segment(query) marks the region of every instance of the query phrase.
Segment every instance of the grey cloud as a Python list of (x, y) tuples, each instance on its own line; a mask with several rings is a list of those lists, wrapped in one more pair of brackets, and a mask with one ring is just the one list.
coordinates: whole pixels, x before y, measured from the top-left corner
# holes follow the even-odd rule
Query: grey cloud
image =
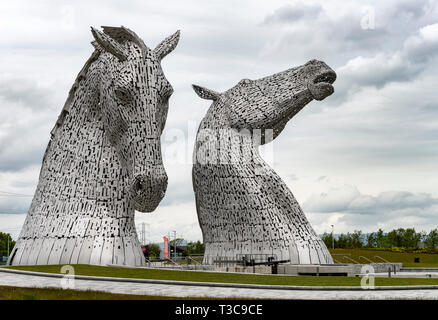
[(413, 193), (405, 191), (392, 191), (382, 192), (375, 196), (368, 195), (360, 193), (355, 186), (347, 185), (343, 187), (330, 189), (327, 193), (313, 194), (303, 205), (305, 209), (313, 212), (328, 213), (340, 212), (351, 213), (365, 214), (369, 215), (390, 213), (396, 211), (399, 213), (404, 213), (416, 212), (417, 215), (421, 215), (421, 211), (427, 210), (438, 204), (438, 198), (434, 198), (431, 194), (425, 193)]
[(391, 4), (388, 11), (388, 15), (394, 18), (400, 18), (400, 17), (412, 19), (416, 19), (420, 18), (424, 16), (431, 1), (423, 0), (410, 1), (408, 0), (401, 0)]
[(44, 113), (37, 114), (16, 108), (16, 113), (12, 115), (8, 121), (12, 124), (7, 130), (5, 134), (0, 137), (0, 171), (10, 171), (19, 170), (29, 166), (41, 163), (44, 152), (50, 136), (49, 132), (57, 116)]
[(175, 205), (185, 203), (190, 203), (194, 201), (194, 193), (191, 184), (186, 181), (190, 181), (191, 177), (186, 180), (181, 182), (173, 182), (171, 178), (169, 180), (168, 187), (165, 195), (160, 205), (164, 206)]
[(336, 84), (337, 94), (332, 101), (338, 103), (344, 101), (357, 91), (362, 90), (364, 86), (369, 86), (377, 88), (381, 88), (390, 83), (395, 82), (403, 82), (411, 80), (418, 75), (424, 70), (425, 64), (414, 64), (403, 55), (398, 52), (394, 53), (380, 53), (372, 57), (367, 58), (360, 56), (350, 60), (342, 67), (336, 70), (339, 80)]
[(315, 212), (342, 212), (346, 210), (354, 200), (360, 197), (360, 193), (355, 186), (345, 186), (342, 188), (336, 188), (330, 189), (327, 193), (313, 194), (303, 203), (303, 207), (306, 211)]
[(437, 205), (429, 210), (430, 214), (423, 214), (418, 209), (414, 209), (401, 211), (394, 210), (377, 216), (370, 214), (346, 213), (338, 219), (337, 223), (347, 227), (345, 231), (350, 232), (355, 229), (360, 229), (369, 232), (375, 231), (380, 228), (386, 231), (389, 231), (396, 228), (414, 228), (418, 231), (426, 231), (437, 228), (438, 222), (436, 215), (438, 209)]
[[(0, 71), (22, 76), (24, 86), (20, 87), (20, 77), (9, 77), (14, 86), (5, 81), (1, 82), (0, 123), (0, 173), (11, 169), (9, 189), (29, 188), (32, 182), (16, 182), (16, 170), (32, 164), (39, 166), (53, 125), (75, 76), (91, 53), (89, 26), (124, 24), (140, 35), (150, 47), (178, 28), (182, 31), (181, 40), (176, 50), (163, 61), (163, 71), (176, 90), (171, 99), (166, 130), (175, 127), (185, 129), (189, 120), (200, 121), (211, 103), (197, 98), (190, 87), (190, 83), (198, 83), (219, 91), (228, 89), (242, 78), (256, 78), (274, 73), (316, 58), (324, 60), (338, 72), (338, 79), (335, 84), (335, 94), (320, 103), (312, 103), (297, 115), (276, 143), (282, 146), (283, 152), (276, 154), (274, 168), (279, 164), (288, 167), (280, 173), (298, 185), (308, 178), (313, 181), (328, 172), (334, 177), (353, 183), (375, 184), (378, 192), (383, 179), (398, 178), (402, 172), (406, 190), (426, 190), (436, 192), (434, 185), (438, 150), (436, 75), (437, 67), (435, 42), (419, 29), (437, 22), (436, 1), (394, 1), (376, 2), (376, 30), (362, 30), (360, 25), (363, 3), (354, 1), (345, 4), (337, 1), (311, 5), (307, 1), (272, 9), (272, 3), (242, 1), (233, 6), (216, 1), (203, 5), (189, 0), (160, 3), (133, 2), (128, 7), (112, 0), (102, 5), (83, 2), (68, 3), (61, 1), (49, 11), (48, 5), (30, 4), (23, 12), (18, 2), (9, 4), (17, 8), (8, 12), (0, 10), (0, 22), (4, 30), (0, 45)], [(325, 197), (315, 197), (324, 212), (320, 214), (322, 223), (334, 212), (342, 212), (340, 220), (349, 225), (348, 231), (365, 226), (376, 226), (377, 221), (386, 221), (387, 225), (404, 224), (421, 221), (432, 221), (437, 212), (436, 205), (427, 206), (437, 196), (412, 192), (370, 196), (352, 188), (328, 193)], [(178, 219), (178, 228), (196, 229), (197, 221), (193, 201), (190, 166), (171, 168), (166, 157), (164, 161), (169, 177), (169, 188), (151, 223), (158, 237)], [(59, 8), (69, 4), (76, 14), (73, 29), (63, 29)], [(27, 212), (26, 198), (12, 198), (17, 203), (2, 202), (2, 212)], [(401, 178), (393, 182), (384, 181), (386, 190), (396, 190)], [(311, 181), (307, 190), (305, 185), (297, 194), (305, 198), (311, 193)], [(45, 87), (31, 78), (42, 77), (41, 83), (55, 82)], [(333, 185), (328, 178), (315, 183)], [(387, 207), (390, 195), (397, 204)], [(306, 208), (317, 207), (315, 203), (304, 202)], [(294, 181), (292, 173), (298, 173), (300, 180)], [(241, 14), (253, 9), (255, 14)]]
[(324, 60), (337, 70), (338, 76), (335, 88), (337, 94), (329, 98), (329, 103), (337, 104), (349, 98), (351, 94), (366, 86), (382, 87), (389, 83), (412, 80), (425, 70), (437, 55), (438, 47), (437, 31), (431, 18), (436, 10), (436, 6), (434, 2), (421, 1), (417, 3), (405, 1), (400, 3), (391, 1), (382, 7), (376, 5), (371, 7), (375, 13), (375, 29), (362, 29), (361, 21), (367, 11), (363, 10), (370, 6), (353, 3), (344, 10), (340, 10), (337, 18), (333, 19), (333, 13), (321, 8), (318, 16), (314, 17), (302, 15), (300, 19), (288, 19), (291, 10), (290, 6), (282, 6), (271, 15), (266, 16), (265, 20), (280, 21), (289, 27), (283, 30), (279, 29), (277, 38), (266, 44), (262, 54), (278, 58), (289, 58), (291, 54), (305, 59), (310, 57)]
[(22, 77), (15, 77), (4, 74), (0, 74), (0, 103), (2, 107), (0, 110), (0, 116), (3, 120), (0, 123), (0, 130), (3, 134), (0, 135), (0, 171), (18, 170), (27, 166), (40, 163), (45, 149), (49, 139), (49, 132), (57, 116), (57, 112), (54, 107), (56, 100), (48, 87), (40, 85), (33, 79)]
[(430, 61), (438, 55), (438, 23), (420, 28), (415, 35), (408, 37), (405, 41), (401, 49), (393, 52), (381, 52), (372, 57), (365, 57), (359, 56), (350, 60), (342, 67), (337, 70), (340, 81), (336, 84), (342, 95), (338, 95), (338, 99), (344, 97), (342, 94), (349, 90), (357, 90), (366, 86), (372, 86), (380, 88), (391, 82), (399, 82), (412, 80), (422, 72), (429, 66)]
[[(414, 228), (418, 231), (426, 231), (437, 228), (438, 220), (432, 216), (427, 217), (419, 215), (415, 212), (406, 213), (404, 214), (394, 211), (393, 211), (388, 214), (378, 216), (367, 214), (345, 213), (340, 217), (338, 217), (334, 223), (336, 233), (344, 233), (351, 232), (354, 230), (360, 230), (364, 232), (375, 232), (380, 228), (387, 232), (394, 229), (401, 228)], [(321, 231), (326, 231), (330, 229), (326, 226), (323, 226), (326, 228), (321, 228)]]
[[(278, 58), (290, 59), (291, 56), (296, 57), (301, 59), (316, 58), (325, 60), (331, 64), (340, 65), (346, 60), (350, 59), (364, 52), (376, 52), (383, 47), (388, 36), (388, 32), (384, 27), (377, 30), (364, 30), (361, 26), (361, 20), (364, 14), (363, 10), (363, 6), (356, 5), (347, 7), (347, 10), (340, 10), (336, 17), (330, 12), (317, 5), (316, 7), (312, 6), (310, 12), (316, 12), (319, 7), (318, 14), (301, 15), (299, 19), (290, 18), (290, 12), (295, 12), (288, 6), (281, 7), (272, 15), (267, 15), (264, 21), (282, 21), (281, 25), (287, 26), (287, 28), (277, 28), (274, 35), (274, 39), (266, 44), (261, 54)], [(269, 27), (273, 24), (264, 22), (264, 26)], [(297, 5), (293, 7), (298, 9), (300, 7)], [(302, 8), (309, 8), (305, 4)]]
[(36, 82), (24, 77), (17, 77), (9, 75), (2, 73), (4, 74), (0, 74), (0, 97), (3, 101), (21, 105), (29, 108), (42, 109), (54, 106), (51, 97), (51, 95), (47, 87), (40, 86)]
[[(36, 164), (41, 163), (45, 148), (48, 141), (48, 137), (46, 143), (33, 136), (28, 138), (22, 137), (13, 137), (8, 141), (0, 140), (0, 167), (2, 171), (12, 171), (21, 169)], [(27, 132), (31, 134), (29, 129)]]
[(424, 64), (428, 62), (437, 55), (438, 45), (438, 23), (430, 24), (429, 25), (423, 26), (419, 29), (417, 33), (407, 38), (404, 44), (404, 50), (407, 58), (415, 62)]
[(322, 7), (318, 4), (308, 4), (301, 2), (295, 2), (295, 3), (283, 6), (275, 10), (273, 13), (266, 16), (263, 23), (265, 24), (280, 23), (288, 23), (293, 22), (299, 20), (303, 18), (307, 19), (314, 18), (322, 12)]
[(10, 182), (10, 186), (14, 188), (20, 188), (18, 189), (25, 188), (31, 188), (35, 187), (35, 185), (36, 181), (32, 180), (21, 181), (19, 180), (15, 180)]
[(150, 214), (146, 214), (136, 213), (136, 223), (146, 222), (150, 224), (151, 238), (155, 241), (161, 242), (163, 235), (167, 235), (169, 231), (176, 230), (179, 235), (189, 240), (195, 240), (202, 239), (201, 231), (197, 219), (196, 210), (194, 202), (189, 203), (181, 203), (166, 206), (160, 205), (154, 213)]
[(0, 214), (20, 214), (25, 213), (28, 211), (32, 198), (33, 197), (22, 197), (0, 194)]
[(27, 212), (38, 180), (39, 166), (33, 166), (22, 170), (8, 171), (0, 171), (0, 214), (18, 214)]

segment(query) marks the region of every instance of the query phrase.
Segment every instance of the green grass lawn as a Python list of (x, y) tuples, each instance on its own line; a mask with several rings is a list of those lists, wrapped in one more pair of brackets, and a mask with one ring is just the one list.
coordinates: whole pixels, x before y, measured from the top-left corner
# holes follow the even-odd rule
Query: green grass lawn
[(86, 291), (70, 290), (46, 288), (26, 288), (7, 286), (0, 286), (0, 300), (167, 300), (188, 299), (192, 300), (201, 299), (206, 299), (193, 297), (188, 298), (184, 297), (173, 297), (159, 296), (141, 295), (117, 294), (95, 291)]
[[(360, 278), (356, 277), (344, 277), (324, 276), (320, 277), (312, 276), (292, 276), (270, 275), (246, 274), (223, 273), (207, 272), (149, 269), (109, 267), (86, 265), (74, 265), (76, 275), (88, 275), (108, 277), (134, 278), (143, 279), (154, 279), (203, 282), (237, 283), (252, 284), (283, 285), (312, 286), (360, 286)], [(438, 285), (438, 278), (375, 278), (375, 286), (401, 285)], [(24, 270), (53, 273), (60, 273), (61, 265), (50, 265), (46, 266), (23, 266), (7, 267), (20, 270)]]
[[(341, 263), (353, 263), (352, 261), (344, 257), (346, 256), (360, 263), (370, 263), (362, 257), (366, 257), (374, 262), (384, 262), (375, 256), (379, 256), (386, 260), (390, 262), (399, 262), (403, 263), (403, 267), (438, 267), (438, 254), (418, 253), (406, 253), (386, 251), (382, 250), (362, 249), (329, 249), (330, 253), (332, 254), (333, 258), (337, 260)], [(420, 257), (420, 263), (414, 263), (414, 257)]]

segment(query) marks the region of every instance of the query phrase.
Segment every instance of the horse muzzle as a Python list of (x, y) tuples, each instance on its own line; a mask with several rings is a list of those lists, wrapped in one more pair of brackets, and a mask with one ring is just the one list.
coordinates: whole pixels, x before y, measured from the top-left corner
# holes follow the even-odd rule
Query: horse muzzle
[(135, 210), (142, 212), (151, 212), (155, 210), (163, 198), (165, 194), (167, 188), (168, 178), (164, 168), (160, 168), (154, 169), (149, 172), (135, 175), (130, 189), (131, 195), (131, 201), (133, 205)]

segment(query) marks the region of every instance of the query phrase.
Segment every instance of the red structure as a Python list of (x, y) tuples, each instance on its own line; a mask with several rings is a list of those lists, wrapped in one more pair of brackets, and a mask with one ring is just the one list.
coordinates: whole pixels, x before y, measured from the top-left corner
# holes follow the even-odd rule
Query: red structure
[(167, 260), (169, 257), (169, 252), (168, 239), (167, 237), (163, 237), (164, 241), (164, 256)]

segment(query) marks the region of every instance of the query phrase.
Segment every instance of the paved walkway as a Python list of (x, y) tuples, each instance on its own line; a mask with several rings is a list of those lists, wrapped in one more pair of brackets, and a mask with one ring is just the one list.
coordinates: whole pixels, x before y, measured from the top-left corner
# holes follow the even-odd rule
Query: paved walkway
[[(396, 274), (392, 274), (391, 277), (396, 278), (438, 278), (438, 272), (397, 272)], [(388, 273), (376, 273), (375, 276), (378, 277), (388, 277)]]
[[(88, 280), (74, 279), (75, 290), (91, 290), (127, 294), (150, 295), (188, 297), (208, 297), (225, 298), (229, 297), (246, 298), (277, 299), (322, 299), (327, 300), (344, 299), (438, 299), (438, 290), (405, 290), (371, 291), (342, 291), (288, 290), (262, 289), (235, 288), (219, 287), (188, 286), (144, 283), (137, 283), (110, 281)], [(1, 272), (0, 273), (0, 285), (24, 287), (44, 287), (61, 288), (61, 279), (58, 278)]]

